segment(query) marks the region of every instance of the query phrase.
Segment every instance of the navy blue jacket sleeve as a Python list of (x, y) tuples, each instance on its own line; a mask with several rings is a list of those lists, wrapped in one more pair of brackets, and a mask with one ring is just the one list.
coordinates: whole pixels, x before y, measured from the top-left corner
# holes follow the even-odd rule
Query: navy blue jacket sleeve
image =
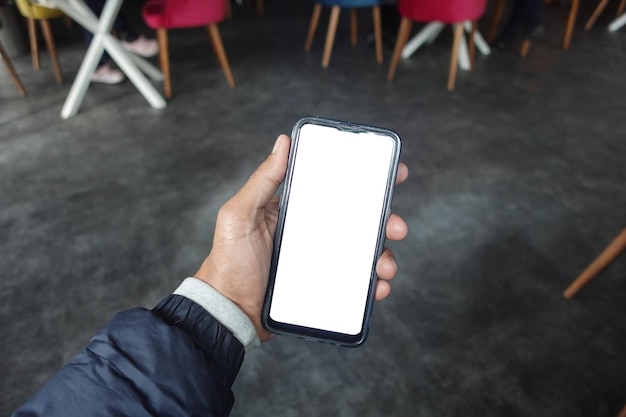
[(200, 306), (182, 296), (170, 295), (151, 311), (138, 308), (117, 314), (90, 342), (86, 349), (72, 360), (14, 413), (14, 417), (39, 416), (53, 417), (118, 416), (226, 416), (230, 413), (234, 400), (231, 388), (244, 358), (244, 347), (232, 334)]

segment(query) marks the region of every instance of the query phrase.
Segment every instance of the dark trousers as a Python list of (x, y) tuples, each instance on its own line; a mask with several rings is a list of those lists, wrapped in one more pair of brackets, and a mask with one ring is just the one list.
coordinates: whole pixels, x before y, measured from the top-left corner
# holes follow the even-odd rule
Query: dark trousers
[(514, 0), (510, 16), (508, 21), (502, 32), (502, 37), (507, 38), (511, 38), (515, 36), (520, 29), (525, 30), (530, 30), (540, 24), (542, 20), (544, 0)]
[[(121, 40), (133, 41), (137, 36), (129, 27), (123, 13), (120, 12), (114, 21), (113, 25), (113, 29)], [(84, 0), (87, 5), (94, 13), (98, 17), (100, 16), (106, 0)], [(87, 44), (89, 45), (93, 39), (93, 34), (84, 28), (84, 37)], [(107, 53), (104, 51), (98, 66), (100, 66), (110, 59)]]

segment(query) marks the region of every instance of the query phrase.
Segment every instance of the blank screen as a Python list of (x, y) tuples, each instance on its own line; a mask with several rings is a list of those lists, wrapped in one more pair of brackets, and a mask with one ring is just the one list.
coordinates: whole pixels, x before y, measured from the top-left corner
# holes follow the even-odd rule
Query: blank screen
[(275, 321), (356, 336), (361, 332), (376, 253), (379, 230), (383, 219), (387, 184), (394, 152), (394, 142), (391, 137), (369, 133), (346, 132), (330, 127), (306, 124), (300, 130), (287, 206), (269, 316)]

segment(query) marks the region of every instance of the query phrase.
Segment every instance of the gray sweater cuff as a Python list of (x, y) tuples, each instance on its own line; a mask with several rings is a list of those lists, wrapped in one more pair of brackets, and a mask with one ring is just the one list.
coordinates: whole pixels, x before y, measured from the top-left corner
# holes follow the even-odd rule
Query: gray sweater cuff
[(238, 306), (211, 286), (205, 282), (196, 278), (191, 277), (184, 280), (179, 287), (175, 290), (174, 294), (183, 296), (193, 301), (201, 306), (223, 325), (231, 331), (236, 338), (240, 341), (247, 351), (259, 345), (260, 343), (255, 327), (248, 317)]

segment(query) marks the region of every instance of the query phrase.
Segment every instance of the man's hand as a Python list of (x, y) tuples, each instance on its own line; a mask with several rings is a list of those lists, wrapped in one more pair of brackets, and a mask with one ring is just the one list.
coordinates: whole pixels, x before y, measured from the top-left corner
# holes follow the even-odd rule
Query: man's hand
[[(228, 201), (221, 207), (218, 214), (212, 249), (200, 268), (194, 276), (206, 282), (241, 308), (252, 321), (262, 342), (270, 338), (272, 334), (262, 326), (261, 313), (268, 281), (274, 235), (277, 223), (279, 198), (275, 195), (286, 174), (290, 144), (290, 138), (285, 135), (279, 135), (272, 152), (253, 174), (245, 185)], [(377, 263), (376, 271), (380, 279), (377, 284), (376, 300), (381, 300), (388, 296), (391, 290), (390, 280), (395, 276), (397, 269), (395, 258), (392, 251), (386, 248)], [(386, 238), (392, 240), (403, 240), (409, 232), (406, 223), (398, 216), (391, 214), (386, 230)], [(397, 177), (397, 183), (403, 182), (408, 177), (408, 169), (405, 164), (400, 164)]]

